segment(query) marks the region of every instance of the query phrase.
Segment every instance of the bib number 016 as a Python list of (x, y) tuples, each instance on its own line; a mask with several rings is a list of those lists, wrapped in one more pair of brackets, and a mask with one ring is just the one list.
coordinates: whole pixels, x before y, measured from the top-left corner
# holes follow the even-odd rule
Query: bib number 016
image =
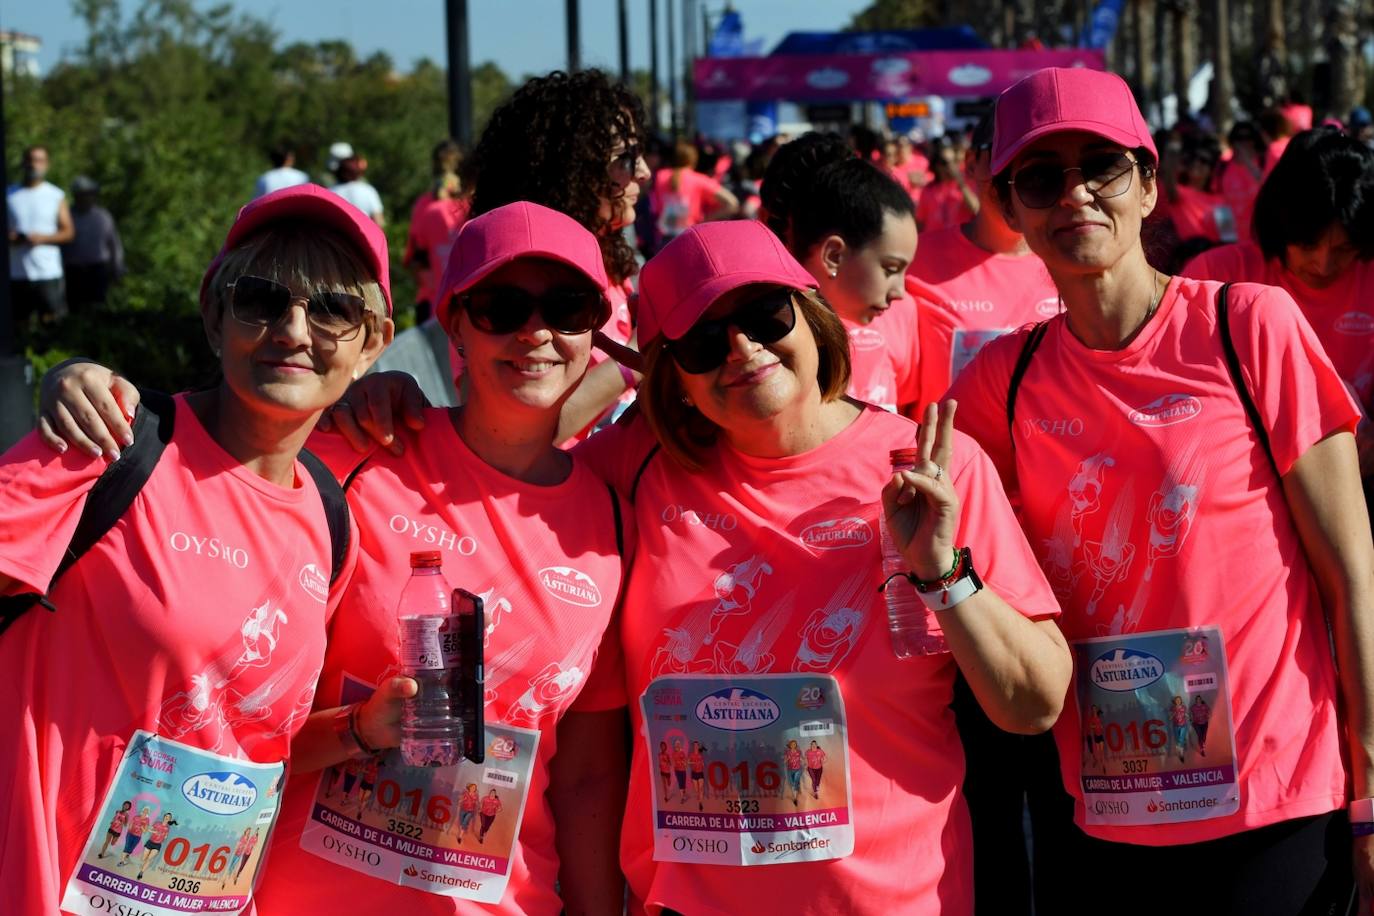
[(724, 791), (736, 785), (740, 792), (747, 793), (754, 787), (768, 792), (775, 791), (781, 786), (781, 776), (778, 764), (772, 761), (764, 761), (751, 768), (747, 762), (741, 762), (731, 768), (721, 761), (713, 761), (706, 767), (707, 779), (712, 788), (718, 791)]

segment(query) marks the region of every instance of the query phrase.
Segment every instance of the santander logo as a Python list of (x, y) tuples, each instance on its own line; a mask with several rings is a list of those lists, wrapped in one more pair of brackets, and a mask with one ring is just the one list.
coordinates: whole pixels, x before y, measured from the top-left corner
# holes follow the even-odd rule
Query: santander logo
[(885, 344), (883, 335), (876, 329), (866, 326), (862, 326), (851, 329), (849, 336), (851, 343), (855, 350), (866, 352), (881, 349)]
[(595, 607), (601, 604), (602, 597), (594, 580), (585, 573), (570, 567), (547, 567), (540, 570), (538, 576), (539, 580), (546, 590), (555, 597), (567, 603), (583, 607)]
[(404, 868), (404, 874), (409, 877), (419, 877), (419, 872), (413, 864)]
[(1194, 396), (1186, 394), (1170, 394), (1129, 412), (1128, 419), (1136, 425), (1148, 427), (1160, 427), (1172, 425), (1190, 420), (1200, 415), (1202, 408), (1200, 400)]
[(1354, 336), (1368, 335), (1374, 332), (1374, 317), (1364, 312), (1351, 311), (1343, 314), (1335, 321), (1334, 328), (1338, 333)]
[(828, 550), (861, 547), (870, 543), (873, 539), (872, 529), (865, 520), (854, 516), (820, 522), (809, 526), (801, 532), (800, 539), (803, 544), (817, 549)]
[(763, 854), (767, 848), (762, 841), (756, 841), (754, 845), (751, 848), (751, 852), (757, 855)]

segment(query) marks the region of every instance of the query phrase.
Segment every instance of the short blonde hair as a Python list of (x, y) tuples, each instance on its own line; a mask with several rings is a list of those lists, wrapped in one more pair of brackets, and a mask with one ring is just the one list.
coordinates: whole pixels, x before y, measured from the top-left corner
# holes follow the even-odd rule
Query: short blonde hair
[(311, 293), (320, 290), (344, 291), (363, 296), (369, 317), (364, 326), (370, 335), (387, 316), (387, 305), (380, 286), (362, 256), (346, 237), (317, 223), (295, 220), (284, 220), (270, 224), (224, 255), (208, 284), (204, 306), (212, 323), (219, 324), (229, 304), (229, 283), (244, 275), (257, 276), (284, 284), (299, 292)]
[[(638, 402), (648, 424), (664, 451), (686, 469), (694, 471), (703, 467), (706, 452), (715, 446), (721, 428), (685, 402), (677, 365), (666, 345), (666, 339), (660, 334), (645, 347), (643, 377)], [(792, 303), (810, 328), (818, 351), (817, 377), (823, 402), (834, 401), (846, 393), (850, 381), (851, 367), (848, 335), (841, 321), (817, 291), (808, 290), (793, 292)]]

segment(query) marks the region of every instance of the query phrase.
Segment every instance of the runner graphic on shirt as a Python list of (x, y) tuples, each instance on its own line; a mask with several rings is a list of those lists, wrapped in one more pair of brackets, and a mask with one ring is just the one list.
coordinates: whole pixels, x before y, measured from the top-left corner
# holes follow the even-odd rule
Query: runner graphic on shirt
[(715, 578), (713, 588), (717, 599), (715, 604), (704, 604), (688, 614), (678, 627), (665, 629), (666, 643), (657, 650), (651, 669), (653, 677), (669, 673), (711, 673), (715, 666), (715, 659), (698, 659), (701, 649), (713, 643), (722, 624), (728, 617), (747, 614), (751, 611), (753, 598), (759, 589), (764, 576), (772, 574), (773, 569), (766, 561), (756, 555), (735, 565)]
[(1072, 502), (1065, 501), (1057, 512), (1053, 536), (1044, 540), (1046, 557), (1041, 565), (1055, 594), (1061, 601), (1068, 601), (1078, 577), (1074, 562), (1074, 548), (1077, 543), (1077, 536), (1073, 518)]
[(867, 591), (871, 589), (870, 574), (866, 569), (845, 582), (824, 606), (814, 610), (800, 631), (801, 640), (792, 667), (792, 671), (830, 671), (840, 664), (857, 643), (866, 623), (861, 609), (868, 601)]
[(1095, 513), (1099, 509), (1105, 469), (1115, 465), (1115, 460), (1103, 452), (1082, 460), (1068, 484), (1068, 495), (1071, 506), (1071, 516), (1074, 533), (1074, 547), (1081, 547), (1084, 516)]
[(574, 695), (588, 674), (573, 661), (585, 658), (599, 640), (599, 635), (593, 634), (586, 639), (579, 641), (561, 662), (551, 662), (528, 680), (529, 687), (508, 709), (503, 721), (511, 725), (536, 727), (539, 720), (547, 712), (556, 710), (568, 698)]
[(795, 593), (789, 593), (758, 617), (738, 644), (723, 639), (716, 641), (713, 647), (717, 672), (739, 674), (763, 673), (772, 669), (776, 659), (770, 650), (782, 632), (795, 607)]
[(107, 829), (107, 833), (97, 859), (103, 859), (112, 843), (117, 843), (122, 832), (128, 823), (133, 805), (132, 801), (125, 800), (122, 804), (120, 809), (112, 819)]
[(531, 634), (519, 640), (488, 659), (485, 682), (484, 706), (489, 706), (496, 701), (502, 687), (512, 675), (524, 669), (535, 649), (538, 641), (535, 635)]
[(1088, 616), (1094, 615), (1109, 586), (1127, 577), (1137, 549), (1130, 541), (1134, 507), (1133, 483), (1128, 479), (1120, 492), (1107, 519), (1101, 541), (1088, 541), (1084, 546), (1088, 570), (1093, 575), (1095, 582), (1093, 590), (1084, 610)]

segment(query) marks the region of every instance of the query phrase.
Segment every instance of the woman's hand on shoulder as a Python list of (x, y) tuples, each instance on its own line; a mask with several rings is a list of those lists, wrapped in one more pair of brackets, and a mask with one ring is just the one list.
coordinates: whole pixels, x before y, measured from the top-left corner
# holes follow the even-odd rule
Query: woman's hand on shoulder
[(403, 441), (395, 435), (397, 417), (409, 429), (418, 431), (425, 427), (424, 410), (429, 405), (415, 379), (407, 373), (398, 370), (370, 373), (349, 386), (343, 397), (323, 413), (317, 426), (320, 431), (335, 431), (341, 434), (355, 450), (363, 454), (379, 444), (395, 455), (403, 454)]
[(939, 579), (949, 568), (955, 551), (960, 503), (950, 478), (949, 470), (954, 434), (953, 420), (957, 404), (951, 399), (937, 406), (934, 402), (926, 407), (917, 440), (918, 454), (915, 469), (894, 474), (882, 492), (883, 508), (890, 533), (912, 572), (921, 580)]
[(40, 383), (39, 416), (38, 428), (40, 437), (47, 446), (60, 453), (73, 446), (95, 457), (107, 456), (117, 459), (121, 449), (134, 443), (131, 422), (140, 397), (134, 385), (108, 368), (82, 356), (61, 362), (45, 373)]

